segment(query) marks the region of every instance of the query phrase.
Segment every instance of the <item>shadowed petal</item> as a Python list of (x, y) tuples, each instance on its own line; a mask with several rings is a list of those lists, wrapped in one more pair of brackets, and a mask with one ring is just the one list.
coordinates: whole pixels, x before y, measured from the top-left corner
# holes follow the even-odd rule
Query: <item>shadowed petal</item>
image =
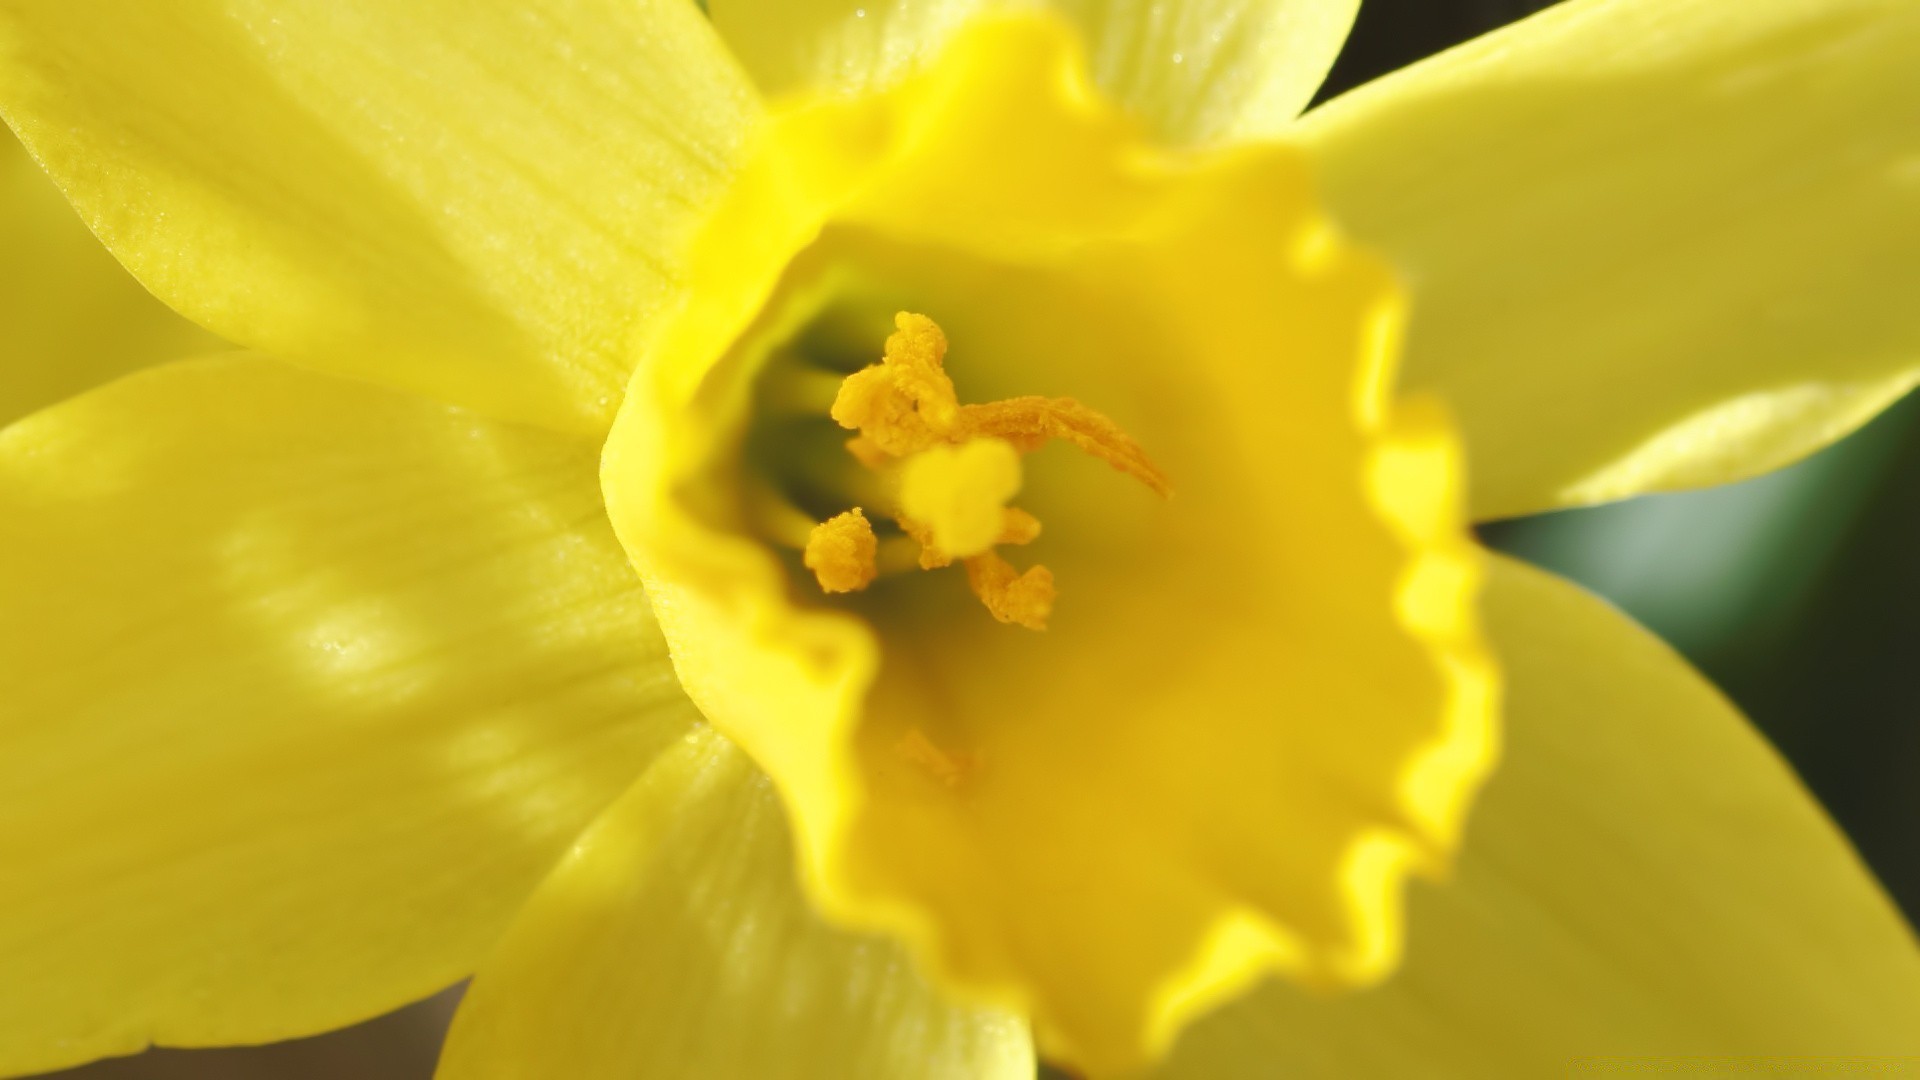
[(595, 481), (595, 447), (258, 358), (232, 357), (157, 367), (0, 430), (0, 922), (0, 1073), (14, 1076), (159, 1044), (187, 1046), (268, 1041), (342, 1026), (416, 999), (469, 973), (579, 830), (692, 721), (639, 588), (605, 522)]
[(666, 755), (598, 821), (538, 893), (476, 981), (460, 1010), (439, 1073), (441, 1080), (496, 1080), (547, 1075), (579, 1080), (754, 1078), (758, 1080), (1030, 1080), (1035, 1065), (1025, 1027), (1012, 1017), (948, 1005), (915, 974), (902, 948), (888, 941), (844, 934), (821, 923), (799, 892), (785, 818), (771, 787), (740, 750), (711, 729), (701, 728)]
[(219, 341), (167, 309), (128, 275), (74, 214), (59, 193), (8, 132), (0, 131), (0, 352), (0, 425), (142, 366), (219, 349)]

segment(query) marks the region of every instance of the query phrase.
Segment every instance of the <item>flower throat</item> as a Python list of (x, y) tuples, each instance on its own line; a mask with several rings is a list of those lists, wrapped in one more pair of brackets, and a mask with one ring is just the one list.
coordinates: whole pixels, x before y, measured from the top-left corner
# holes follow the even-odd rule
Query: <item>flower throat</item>
[[(892, 504), (883, 510), (918, 548), (917, 567), (929, 571), (962, 562), (971, 589), (996, 620), (1036, 630), (1044, 630), (1057, 594), (1051, 570), (1040, 564), (1019, 571), (997, 551), (998, 546), (1030, 544), (1042, 530), (1037, 517), (1008, 503), (1022, 486), (1022, 455), (1061, 438), (1133, 477), (1164, 497), (1172, 492), (1167, 477), (1114, 421), (1072, 399), (1023, 396), (982, 404), (962, 405), (943, 366), (948, 344), (942, 329), (925, 315), (898, 312), (881, 361), (851, 374), (841, 383), (829, 414), (843, 428), (858, 432), (845, 447), (862, 466), (882, 476)], [(826, 593), (864, 590), (880, 574), (881, 544), (863, 508), (857, 505), (812, 527), (802, 559)]]

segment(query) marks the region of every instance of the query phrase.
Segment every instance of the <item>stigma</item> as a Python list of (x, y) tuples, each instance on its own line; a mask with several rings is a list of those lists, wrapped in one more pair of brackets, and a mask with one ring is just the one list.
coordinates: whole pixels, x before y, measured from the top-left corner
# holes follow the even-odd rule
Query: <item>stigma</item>
[[(949, 342), (940, 327), (925, 315), (899, 312), (880, 361), (848, 376), (839, 387), (829, 415), (843, 428), (857, 433), (845, 446), (858, 463), (883, 476), (891, 505), (879, 508), (918, 549), (918, 568), (932, 571), (962, 562), (970, 588), (995, 620), (1043, 631), (1057, 597), (1053, 574), (1046, 566), (1015, 567), (996, 549), (1028, 544), (1040, 535), (1041, 523), (1031, 514), (1010, 504), (1022, 485), (1022, 456), (1055, 439), (1066, 441), (1165, 496), (1172, 492), (1168, 479), (1132, 438), (1106, 416), (1071, 399), (1024, 396), (982, 404), (961, 404), (944, 364)], [(802, 559), (825, 593), (861, 591), (879, 577), (882, 546), (863, 507), (854, 507), (812, 527)]]

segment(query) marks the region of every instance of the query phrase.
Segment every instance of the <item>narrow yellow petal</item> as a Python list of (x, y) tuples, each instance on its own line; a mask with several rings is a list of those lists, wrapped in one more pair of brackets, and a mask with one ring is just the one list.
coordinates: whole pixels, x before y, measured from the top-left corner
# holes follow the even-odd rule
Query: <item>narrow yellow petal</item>
[(1403, 380), (1409, 389), (1439, 391), (1452, 402), (1469, 437), (1478, 516), (1501, 516), (1741, 478), (1779, 466), (1844, 434), (1920, 380), (1920, 333), (1913, 252), (1920, 249), (1920, 7), (1903, 0), (1576, 0), (1354, 92), (1305, 117), (1302, 129), (1319, 158), (1325, 194), (1344, 224), (1400, 261), (1417, 292)]
[(56, 189), (8, 131), (0, 130), (0, 425), (143, 366), (218, 349), (219, 341), (167, 309), (128, 275), (77, 218)]
[(607, 424), (631, 365), (629, 332), (672, 299), (678, 241), (726, 175), (729, 156), (751, 109), (745, 83), (699, 12), (686, 0), (564, 0), (554, 3), (340, 0), (292, 5), (271, 0), (196, 0), (115, 6), (108, 26), (101, 11), (60, 0), (21, 0), (0, 8), (0, 113), (48, 168), (93, 229), (138, 278), (171, 306), (231, 341), (307, 364), (385, 382), (497, 415), (580, 431)]
[(703, 1080), (756, 1077), (833, 1080), (1032, 1080), (1032, 1045), (1021, 1022), (1009, 1016), (948, 1005), (916, 975), (902, 948), (886, 941), (857, 937), (829, 928), (809, 908), (794, 878), (794, 859), (781, 807), (765, 777), (725, 737), (702, 727), (665, 755), (598, 821), (541, 888), (473, 985), (456, 1018), (438, 1075), (441, 1080), (520, 1080), (534, 1076), (573, 1080)]
[(1563, 1075), (1584, 1058), (1638, 1074), (1679, 1055), (1740, 1057), (1747, 1071), (1800, 1075), (1795, 1059), (1822, 1057), (1890, 1066), (1920, 1054), (1920, 955), (1911, 932), (1836, 828), (1744, 718), (1664, 645), (1601, 602), (1558, 579), (1516, 563), (1500, 562), (1490, 580), (1488, 616), (1510, 678), (1506, 755), (1472, 819), (1454, 879), (1412, 895), (1406, 966), (1385, 987), (1348, 998), (1314, 998), (1274, 985), (1195, 1028), (1163, 1077), (1200, 1080), (1438, 1076), (1526, 1078)]
[(1267, 136), (1294, 120), (1315, 94), (1344, 43), (1359, 8), (1359, 0), (1188, 0), (1177, 3), (1141, 3), (1136, 0), (1055, 0), (1084, 29), (1096, 80), (1113, 99), (1148, 123), (1157, 134), (1178, 142), (1205, 142), (1223, 138)]
[(642, 595), (600, 509), (592, 443), (492, 423), (408, 396), (256, 358), (232, 357), (161, 366), (36, 414), (0, 432), (0, 1001), (0, 1075), (35, 1072), (147, 1046), (257, 1042), (322, 1031), (388, 1010), (468, 974), (579, 831), (692, 722)]
[[(1069, 17), (1084, 35), (1096, 79), (1104, 91), (1166, 139), (1186, 143), (1269, 134), (1294, 119), (1312, 97), (1334, 61), (1358, 10), (1358, 0), (1188, 0), (1180, 3), (1141, 3), (1134, 0), (1048, 0), (1047, 5)], [(779, 94), (812, 85), (854, 90), (875, 88), (937, 52), (949, 34), (970, 15), (996, 5), (988, 0), (710, 0), (713, 20), (762, 88)]]

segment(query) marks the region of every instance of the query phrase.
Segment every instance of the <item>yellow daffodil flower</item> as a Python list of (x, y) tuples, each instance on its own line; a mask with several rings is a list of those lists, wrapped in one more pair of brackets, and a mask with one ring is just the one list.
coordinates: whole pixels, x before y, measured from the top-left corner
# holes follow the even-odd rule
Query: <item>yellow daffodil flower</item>
[[(1902, 304), (1920, 231), (1920, 10), (1894, 0), (1575, 0), (1299, 116), (1353, 19), (1353, 0), (926, 2), (575, 0), (543, 5), (202, 0), (91, 12), (54, 0), (0, 0), (0, 113), (118, 261), (178, 313), (245, 350), (146, 368), (0, 428), (0, 1071), (14, 1076), (141, 1048), (264, 1041), (322, 1030), (393, 1008), (478, 971), (442, 1058), (446, 1080), (540, 1076), (1031, 1077), (1035, 1047), (1095, 1076), (1542, 1075), (1594, 1055), (1920, 1055), (1920, 949), (1847, 844), (1740, 716), (1666, 648), (1578, 589), (1475, 548), (1467, 521), (1753, 475), (1846, 433), (1920, 379), (1920, 327)], [(53, 294), (102, 298), (95, 340), (28, 334), (12, 416), (194, 340), (111, 278), (88, 270)], [(9, 275), (91, 250), (75, 229), (10, 258)]]

